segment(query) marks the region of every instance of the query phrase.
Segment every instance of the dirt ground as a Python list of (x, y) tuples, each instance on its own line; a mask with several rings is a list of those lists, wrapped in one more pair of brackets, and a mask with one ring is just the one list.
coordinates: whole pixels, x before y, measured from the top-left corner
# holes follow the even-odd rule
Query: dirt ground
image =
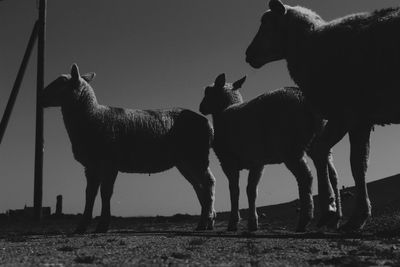
[[(226, 231), (229, 213), (218, 213), (215, 231), (194, 232), (199, 217), (179, 214), (169, 217), (158, 217), (127, 218), (113, 217), (109, 234), (93, 234), (96, 219), (86, 235), (71, 235), (79, 217), (70, 215), (46, 218), (40, 223), (35, 223), (23, 218), (15, 219), (0, 216), (0, 265), (15, 266), (25, 266), (104, 265), (108, 266), (125, 265), (199, 265), (236, 266), (309, 266), (313, 265), (348, 266), (374, 266), (379, 265), (400, 266), (400, 199), (398, 193), (400, 186), (400, 174), (369, 183), (368, 188), (373, 206), (373, 215), (362, 232), (349, 234), (322, 232), (314, 226), (314, 220), (307, 233), (299, 234), (294, 232), (299, 204), (297, 200), (291, 202), (257, 208), (260, 219), (260, 230), (251, 234), (246, 231), (246, 220), (241, 220), (240, 231), (234, 233)], [(344, 220), (350, 215), (354, 204), (354, 188), (346, 188), (342, 193)], [(318, 198), (314, 197), (315, 209), (318, 211)], [(246, 210), (242, 210), (241, 215), (246, 219)]]
[(241, 231), (234, 233), (226, 232), (226, 215), (218, 220), (214, 231), (200, 232), (191, 231), (196, 225), (196, 217), (180, 215), (172, 217), (134, 218), (114, 218), (111, 231), (106, 234), (96, 234), (74, 235), (70, 234), (77, 219), (76, 217), (46, 220), (40, 224), (28, 223), (24, 221), (4, 221), (0, 223), (0, 264), (16, 266), (36, 265), (47, 266), (82, 265), (106, 265), (110, 266), (121, 265), (236, 265), (251, 266), (336, 265), (359, 266), (384, 265), (400, 265), (400, 235), (396, 229), (400, 221), (399, 212), (389, 212), (371, 220), (363, 233), (344, 234), (336, 233), (322, 233), (311, 227), (310, 232), (303, 234), (297, 234), (292, 231), (294, 224), (293, 220), (283, 221), (261, 218), (261, 230), (251, 234), (245, 231), (246, 221), (241, 221)]

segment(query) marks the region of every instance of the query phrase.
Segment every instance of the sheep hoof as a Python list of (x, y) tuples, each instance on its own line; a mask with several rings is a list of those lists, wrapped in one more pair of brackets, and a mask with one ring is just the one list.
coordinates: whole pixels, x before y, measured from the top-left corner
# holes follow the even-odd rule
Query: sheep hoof
[(207, 229), (206, 224), (205, 224), (201, 222), (200, 222), (196, 228), (195, 231), (203, 231)]
[(236, 223), (229, 223), (227, 230), (227, 231), (231, 231), (233, 232), (238, 230), (238, 222), (234, 222)]
[(348, 233), (361, 231), (366, 224), (367, 218), (356, 218), (352, 217), (351, 219), (339, 228), (339, 231)]
[(309, 224), (309, 222), (305, 223), (301, 223), (299, 222), (296, 228), (295, 232), (299, 233), (303, 233), (306, 232), (307, 227)]
[(215, 221), (217, 216), (217, 214), (214, 210), (212, 216), (213, 217), (208, 218), (207, 221), (207, 230), (213, 230), (214, 228)]
[(312, 213), (312, 212), (310, 213), (306, 213), (305, 215), (301, 216), (300, 217), (296, 228), (296, 232), (306, 232), (307, 227), (310, 223), (313, 218)]
[(215, 220), (210, 218), (207, 223), (206, 231), (207, 230), (213, 230), (214, 228)]
[(365, 225), (367, 221), (371, 216), (371, 205), (369, 200), (368, 198), (366, 199), (359, 200), (359, 201), (352, 216), (350, 218), (343, 226), (339, 228), (340, 231), (349, 232), (354, 232), (362, 230)]
[(196, 231), (198, 231), (213, 230), (214, 229), (214, 225), (215, 221), (213, 218), (207, 218), (206, 222), (200, 222), (196, 228)]
[(248, 225), (248, 231), (251, 232), (257, 231), (259, 229), (258, 226), (259, 225)]
[(341, 232), (348, 233), (357, 232), (361, 230), (364, 226), (364, 224), (358, 224), (347, 222), (339, 228), (340, 233)]
[(336, 212), (332, 211), (330, 211), (322, 215), (318, 222), (316, 226), (319, 228), (325, 226), (336, 217)]
[(252, 219), (248, 219), (248, 231), (250, 232), (257, 231), (258, 229), (258, 219), (256, 218), (250, 218)]
[(335, 231), (339, 229), (340, 224), (342, 217), (336, 214), (336, 216), (329, 221), (326, 225), (328, 229), (333, 230)]

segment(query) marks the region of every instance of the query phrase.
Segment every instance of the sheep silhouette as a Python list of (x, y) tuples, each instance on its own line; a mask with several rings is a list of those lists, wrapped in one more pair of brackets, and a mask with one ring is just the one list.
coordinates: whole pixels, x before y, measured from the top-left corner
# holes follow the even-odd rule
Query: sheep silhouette
[(110, 200), (113, 192), (113, 188), (118, 172), (137, 173), (151, 173), (162, 172), (175, 166), (192, 185), (198, 197), (201, 207), (201, 218), (197, 227), (198, 230), (212, 229), (216, 215), (214, 207), (215, 179), (209, 168), (209, 152), (213, 136), (213, 129), (206, 117), (189, 110), (178, 108), (158, 110), (136, 110), (111, 107), (98, 104), (95, 94), (89, 83), (94, 77), (94, 73), (80, 75), (78, 67), (74, 64), (71, 69), (71, 74), (62, 75), (51, 83), (43, 90), (42, 103), (44, 107), (56, 107), (60, 105), (65, 125), (72, 145), (73, 154), (76, 160), (84, 166), (87, 181), (86, 194), (86, 201), (83, 216), (76, 229), (76, 233), (82, 233), (86, 231), (92, 217), (93, 206), (99, 187), (101, 191), (102, 206), (100, 220), (96, 228), (96, 232), (105, 232), (109, 229), (110, 217)]
[[(200, 112), (204, 115), (211, 114), (215, 131), (213, 148), (220, 162), (221, 166), (229, 181), (231, 204), (231, 211), (228, 230), (237, 231), (240, 218), (238, 203), (239, 197), (239, 172), (243, 169), (249, 169), (247, 195), (249, 204), (248, 223), (248, 230), (253, 231), (258, 230), (258, 218), (256, 207), (257, 187), (266, 164), (273, 164), (284, 163), (296, 178), (298, 185), (301, 211), (296, 231), (305, 231), (307, 226), (313, 217), (312, 175), (306, 163), (305, 154), (314, 139), (323, 128), (325, 122), (313, 116), (304, 104), (302, 93), (298, 88), (288, 87), (263, 94), (248, 102), (244, 102), (239, 91), (246, 78), (245, 77), (231, 84), (226, 82), (225, 75), (221, 74), (216, 79), (214, 84), (205, 88), (205, 94), (200, 106)], [(331, 159), (329, 166), (332, 173), (332, 179), (338, 179)], [(338, 200), (340, 206), (340, 198)]]
[[(350, 160), (352, 173), (357, 188), (356, 199), (356, 206), (348, 222), (343, 226), (343, 230), (351, 231), (362, 229), (371, 213), (371, 206), (365, 180), (368, 163), (370, 133), (374, 125), (383, 125), (400, 122), (400, 107), (398, 101), (400, 97), (400, 77), (398, 73), (400, 66), (400, 39), (398, 35), (400, 28), (400, 8), (389, 8), (367, 13), (352, 14), (329, 22), (324, 21), (318, 14), (306, 8), (284, 5), (280, 0), (270, 0), (269, 5), (270, 10), (266, 11), (262, 17), (260, 28), (246, 52), (246, 60), (253, 68), (259, 68), (267, 63), (286, 58), (288, 69), (292, 78), (301, 89), (315, 112), (329, 121), (314, 151), (326, 160), (328, 151), (348, 133), (350, 141)], [(334, 193), (328, 181), (326, 168), (320, 166), (319, 183), (325, 184), (325, 188), (320, 187), (321, 212), (328, 215), (329, 203)]]

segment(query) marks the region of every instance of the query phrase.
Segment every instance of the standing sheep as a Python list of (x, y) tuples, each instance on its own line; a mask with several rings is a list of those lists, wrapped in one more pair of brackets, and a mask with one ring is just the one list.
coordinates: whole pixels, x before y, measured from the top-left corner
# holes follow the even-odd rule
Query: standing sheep
[(192, 111), (179, 108), (160, 110), (135, 110), (110, 107), (98, 104), (95, 94), (89, 83), (94, 77), (94, 72), (80, 76), (77, 65), (73, 64), (70, 75), (62, 75), (45, 88), (42, 97), (43, 107), (55, 107), (60, 106), (67, 131), (72, 144), (72, 148), (75, 159), (84, 166), (87, 180), (85, 210), (82, 218), (75, 232), (82, 233), (87, 229), (92, 217), (93, 204), (100, 186), (102, 202), (101, 216), (96, 232), (107, 232), (110, 221), (110, 200), (113, 192), (113, 188), (118, 172), (137, 173), (152, 173), (161, 172), (176, 166), (182, 174), (193, 186), (202, 208), (201, 217), (197, 230), (212, 229), (215, 217), (214, 204), (215, 180), (209, 168), (209, 151), (213, 136), (213, 129), (206, 118)]
[[(253, 68), (259, 68), (267, 63), (282, 59), (286, 59), (290, 75), (303, 91), (314, 111), (329, 121), (316, 149), (316, 153), (322, 158), (327, 159), (328, 151), (348, 133), (351, 147), (350, 163), (357, 190), (356, 207), (348, 222), (343, 226), (343, 230), (360, 230), (372, 212), (365, 180), (368, 162), (370, 133), (374, 125), (382, 125), (400, 122), (400, 77), (398, 73), (400, 68), (400, 8), (390, 8), (368, 13), (355, 14), (327, 22), (311, 10), (299, 6), (293, 7), (284, 4), (278, 0), (270, 0), (269, 5), (270, 10), (264, 12), (259, 30), (246, 52), (246, 60)], [(328, 214), (329, 199), (334, 195), (327, 178), (326, 159), (320, 165), (319, 182), (325, 185), (320, 195), (325, 196), (321, 205), (322, 213)]]
[[(216, 79), (214, 84), (205, 88), (205, 94), (200, 106), (200, 112), (204, 115), (212, 114), (215, 132), (213, 148), (229, 181), (231, 204), (231, 211), (228, 229), (233, 231), (237, 230), (240, 217), (238, 204), (239, 198), (239, 172), (243, 169), (249, 169), (247, 192), (249, 205), (248, 222), (248, 230), (253, 231), (258, 229), (258, 216), (256, 210), (257, 187), (265, 165), (284, 163), (296, 178), (298, 184), (301, 208), (297, 231), (304, 231), (313, 216), (312, 181), (312, 175), (306, 163), (304, 153), (318, 132), (323, 128), (324, 124), (322, 120), (317, 119), (306, 109), (301, 92), (296, 88), (289, 87), (264, 94), (248, 102), (243, 102), (239, 89), (245, 81), (245, 77), (231, 84), (225, 82), (225, 75), (221, 74)], [(334, 167), (330, 164), (332, 175), (336, 175)]]

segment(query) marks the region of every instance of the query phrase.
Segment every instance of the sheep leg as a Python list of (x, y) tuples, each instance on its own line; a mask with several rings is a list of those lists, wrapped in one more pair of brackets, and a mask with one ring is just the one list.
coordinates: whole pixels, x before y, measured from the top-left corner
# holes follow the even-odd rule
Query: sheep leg
[(370, 134), (372, 127), (369, 125), (361, 125), (350, 130), (349, 135), (351, 148), (350, 155), (350, 161), (352, 173), (355, 181), (356, 190), (356, 203), (355, 210), (347, 223), (342, 228), (342, 230), (349, 231), (359, 230), (363, 228), (367, 220), (371, 215), (371, 205), (368, 194), (365, 178), (368, 165), (370, 142)]
[(87, 181), (86, 192), (86, 196), (85, 207), (83, 215), (74, 233), (81, 234), (85, 232), (92, 218), (93, 207), (100, 183), (100, 181), (93, 170), (89, 169), (85, 169), (85, 173)]
[(228, 179), (229, 183), (230, 196), (231, 206), (231, 210), (229, 222), (227, 231), (237, 231), (238, 229), (238, 224), (240, 220), (239, 205), (239, 197), (240, 193), (239, 184), (239, 174), (240, 176), (239, 170), (229, 168), (225, 167), (222, 167), (224, 172)]
[(264, 166), (258, 166), (254, 168), (252, 168), (249, 170), (247, 190), (247, 194), (249, 206), (248, 217), (248, 230), (250, 231), (254, 231), (258, 230), (258, 215), (256, 209), (256, 200), (258, 192), (257, 191), (258, 185), (263, 173)]
[(285, 164), (295, 177), (297, 181), (298, 185), (300, 204), (300, 215), (298, 223), (296, 230), (298, 232), (304, 232), (307, 226), (313, 218), (313, 207), (312, 184), (313, 178), (310, 170), (306, 162), (305, 157), (298, 159), (290, 159), (285, 161)]
[(310, 154), (314, 162), (317, 171), (318, 183), (318, 194), (320, 210), (320, 218), (317, 224), (318, 228), (328, 224), (332, 219), (336, 218), (337, 209), (335, 201), (336, 197), (329, 177), (328, 164), (329, 166), (329, 154), (332, 147), (341, 140), (348, 131), (344, 120), (329, 120), (324, 130), (315, 143)]
[(206, 219), (206, 215), (205, 196), (203, 187), (194, 173), (194, 169), (190, 165), (186, 164), (180, 164), (176, 167), (185, 178), (192, 186), (194, 189), (198, 199), (201, 206), (201, 217), (197, 227), (196, 230), (206, 230), (207, 226)]
[(335, 230), (338, 229), (341, 220), (343, 216), (342, 211), (341, 198), (339, 189), (338, 184), (338, 176), (335, 168), (333, 162), (333, 158), (330, 150), (328, 161), (328, 165), (329, 179), (334, 191), (335, 195), (335, 201), (337, 210), (336, 213), (336, 218), (330, 221), (327, 225), (330, 228)]
[(205, 208), (207, 212), (206, 216), (207, 220), (207, 230), (212, 230), (214, 227), (214, 225), (216, 217), (216, 212), (214, 208), (215, 196), (215, 184), (216, 180), (211, 171), (209, 168), (206, 169), (204, 179), (202, 179), (205, 196), (204, 197), (204, 202)]
[(95, 232), (100, 233), (104, 233), (108, 230), (111, 218), (110, 203), (113, 192), (114, 185), (118, 172), (117, 170), (111, 170), (113, 171), (103, 172), (103, 177), (100, 188), (101, 192), (102, 206), (101, 215), (99, 223), (97, 225)]

